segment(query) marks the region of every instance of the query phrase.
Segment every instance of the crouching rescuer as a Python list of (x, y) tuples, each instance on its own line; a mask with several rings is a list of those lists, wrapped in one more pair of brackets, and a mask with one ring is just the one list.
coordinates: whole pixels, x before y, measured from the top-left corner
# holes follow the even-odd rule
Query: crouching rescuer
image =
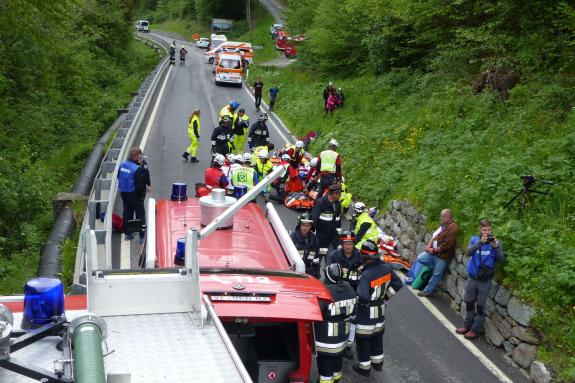
[(357, 307), (357, 297), (355, 291), (347, 282), (343, 281), (342, 268), (337, 262), (327, 266), (325, 270), (325, 285), (332, 295), (333, 303), (320, 302), (320, 306), (324, 321), (314, 323), (315, 337), (315, 345), (317, 353), (317, 361), (319, 376), (319, 382), (324, 383), (339, 382), (342, 377), (343, 354), (346, 347), (350, 329), (350, 322), (355, 315)]
[(358, 363), (353, 365), (354, 371), (364, 376), (369, 376), (372, 367), (378, 371), (382, 370), (384, 360), (383, 345), (383, 336), (384, 332), (386, 299), (391, 298), (403, 286), (402, 282), (387, 264), (381, 261), (377, 245), (372, 241), (368, 240), (363, 243), (360, 251), (363, 256), (365, 264), (357, 289), (358, 303), (358, 310), (356, 318), (356, 347)]
[(504, 260), (504, 256), (501, 244), (492, 233), (492, 226), (490, 221), (484, 219), (480, 221), (479, 228), (479, 236), (475, 236), (471, 237), (467, 250), (467, 254), (470, 258), (467, 265), (467, 271), (469, 278), (466, 284), (464, 301), (466, 306), (466, 315), (463, 327), (456, 329), (456, 332), (468, 339), (476, 339), (480, 334), (484, 332), (485, 312), (485, 306), (487, 297), (492, 285), (492, 281), (496, 261), (503, 264)]

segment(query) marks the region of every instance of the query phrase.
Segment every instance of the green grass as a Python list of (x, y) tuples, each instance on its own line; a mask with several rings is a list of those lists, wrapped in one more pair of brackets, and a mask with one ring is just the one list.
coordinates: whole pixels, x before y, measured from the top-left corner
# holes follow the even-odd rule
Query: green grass
[[(433, 226), (441, 208), (451, 207), (462, 229), (461, 244), (465, 244), (475, 231), (480, 218), (487, 217), (494, 221), (495, 233), (502, 240), (508, 259), (498, 274), (503, 283), (539, 309), (533, 325), (544, 334), (539, 356), (559, 372), (559, 380), (566, 382), (575, 381), (575, 198), (575, 112), (574, 81), (568, 78), (528, 79), (511, 91), (510, 99), (503, 103), (491, 92), (474, 96), (468, 83), (452, 80), (446, 75), (397, 72), (377, 77), (370, 75), (353, 78), (321, 78), (293, 68), (279, 69), (258, 67), (253, 75), (261, 75), (266, 87), (276, 80), (280, 88), (275, 110), (297, 136), (312, 130), (322, 133), (310, 149), (317, 154), (333, 136), (341, 143), (339, 150), (343, 158), (345, 177), (354, 196), (368, 204), (384, 208), (390, 200), (407, 198), (431, 218), (429, 225)], [(548, 197), (537, 196), (526, 215), (519, 220), (513, 209), (507, 211), (501, 207), (521, 188), (521, 173), (557, 181)], [(327, 118), (323, 110), (322, 91), (329, 79), (346, 92), (346, 106)]]
[(255, 65), (272, 60), (283, 54), (283, 53), (275, 48), (274, 42), (271, 38), (269, 31), (270, 26), (274, 23), (273, 17), (268, 14), (253, 21), (252, 29), (251, 33), (246, 31), (245, 31), (240, 35), (235, 36), (231, 35), (230, 39), (249, 42), (254, 46), (262, 46), (262, 49), (254, 49), (254, 61)]
[(194, 20), (188, 19), (174, 19), (170, 20), (167, 20), (161, 23), (154, 23), (150, 24), (150, 30), (158, 30), (166, 32), (171, 32), (180, 34), (188, 40), (192, 40), (192, 34), (198, 33), (202, 35), (202, 37), (209, 37), (210, 33), (208, 27), (202, 25)]
[[(23, 182), (30, 182), (30, 190), (37, 190), (38, 200), (34, 202), (34, 207), (39, 212), (30, 221), (21, 225), (21, 235), (25, 242), (20, 252), (10, 254), (6, 257), (0, 257), (0, 295), (21, 293), (26, 280), (36, 274), (42, 247), (53, 226), (53, 220), (51, 200), (56, 193), (70, 190), (79, 175), (84, 164), (92, 149), (93, 145), (100, 137), (87, 136), (53, 151), (38, 159), (32, 167), (21, 175)], [(101, 120), (106, 124), (105, 129), (113, 122), (116, 116), (116, 109), (125, 106), (132, 97), (131, 92), (137, 90), (141, 83), (154, 67), (159, 60), (154, 50), (139, 42), (134, 42), (134, 59), (128, 66), (126, 75), (121, 82), (106, 90), (106, 99), (105, 108), (101, 113)], [(73, 274), (74, 261), (75, 253), (69, 253), (67, 259), (63, 259), (63, 278), (70, 281)], [(85, 210), (85, 204), (79, 202), (73, 205), (79, 227)], [(68, 240), (64, 247), (64, 251), (75, 245), (77, 238)], [(4, 248), (4, 241), (0, 237), (0, 249)]]

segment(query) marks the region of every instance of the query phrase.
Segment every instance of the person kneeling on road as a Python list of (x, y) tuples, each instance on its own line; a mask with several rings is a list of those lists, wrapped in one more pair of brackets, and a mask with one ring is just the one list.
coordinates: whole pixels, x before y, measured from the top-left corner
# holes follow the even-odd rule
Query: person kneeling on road
[(225, 158), (222, 154), (217, 154), (214, 159), (210, 168), (206, 169), (205, 174), (205, 185), (211, 189), (215, 188), (219, 188), (226, 189), (229, 182), (227, 178), (224, 174), (221, 168), (225, 163)]
[(403, 286), (402, 282), (389, 266), (381, 261), (376, 243), (369, 241), (364, 242), (360, 251), (364, 258), (364, 267), (357, 290), (358, 300), (358, 310), (356, 318), (356, 347), (358, 362), (351, 367), (362, 376), (369, 376), (372, 367), (378, 371), (382, 370), (384, 360), (383, 345), (383, 336), (384, 332), (386, 299), (392, 298)]
[(319, 279), (320, 277), (319, 250), (317, 236), (312, 232), (313, 226), (313, 221), (309, 212), (305, 212), (298, 217), (298, 223), (294, 231), (290, 235), (293, 242), (306, 267), (306, 273)]
[(492, 226), (490, 221), (484, 219), (480, 221), (479, 226), (480, 235), (471, 237), (467, 250), (467, 254), (470, 258), (467, 265), (467, 271), (469, 278), (466, 284), (464, 301), (466, 306), (466, 315), (463, 327), (456, 329), (456, 332), (468, 339), (476, 339), (480, 333), (484, 333), (485, 311), (485, 306), (488, 295), (491, 288), (495, 265), (496, 262), (503, 263), (505, 259), (500, 241), (496, 237), (492, 235)]
[(320, 307), (323, 317), (323, 322), (314, 322), (315, 342), (315, 346), (317, 353), (317, 361), (320, 383), (326, 383), (339, 382), (342, 378), (343, 353), (345, 349), (349, 333), (350, 322), (354, 317), (357, 310), (357, 297), (353, 288), (346, 282), (343, 279), (341, 266), (337, 262), (326, 267), (325, 272), (325, 285), (332, 295), (333, 303), (320, 302)]
[(417, 296), (427, 297), (432, 296), (440, 282), (443, 276), (445, 270), (449, 262), (453, 257), (455, 252), (456, 242), (459, 230), (458, 225), (454, 222), (452, 213), (450, 209), (442, 209), (440, 216), (441, 225), (433, 234), (432, 238), (427, 245), (425, 251), (418, 255), (417, 261), (428, 268), (432, 269), (433, 273), (427, 285), (424, 290), (419, 292)]

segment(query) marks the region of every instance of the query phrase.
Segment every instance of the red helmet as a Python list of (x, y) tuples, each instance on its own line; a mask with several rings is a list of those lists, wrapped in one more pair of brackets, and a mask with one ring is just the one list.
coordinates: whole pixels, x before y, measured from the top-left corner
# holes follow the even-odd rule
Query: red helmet
[(339, 239), (342, 244), (345, 242), (351, 242), (355, 243), (355, 236), (353, 232), (348, 230), (346, 230), (341, 234)]

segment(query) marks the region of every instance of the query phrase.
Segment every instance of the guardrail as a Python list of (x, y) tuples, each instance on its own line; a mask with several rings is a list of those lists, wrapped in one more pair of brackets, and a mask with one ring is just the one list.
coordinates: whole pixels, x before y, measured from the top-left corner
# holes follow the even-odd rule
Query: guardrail
[[(100, 269), (112, 269), (112, 217), (117, 197), (117, 174), (120, 164), (127, 156), (130, 148), (139, 132), (146, 111), (156, 90), (159, 79), (166, 68), (168, 61), (166, 56), (145, 79), (122, 115), (117, 121), (118, 126), (114, 129), (116, 133), (107, 150), (99, 159), (99, 165), (93, 175), (86, 211), (81, 230), (75, 265), (74, 280), (76, 287), (81, 289), (85, 282), (81, 280), (81, 276), (85, 269), (84, 259), (82, 255), (85, 248), (87, 233), (94, 230), (96, 241), (96, 255), (93, 265)], [(167, 52), (168, 43), (154, 36), (146, 34), (137, 34), (138, 39), (148, 41)]]

